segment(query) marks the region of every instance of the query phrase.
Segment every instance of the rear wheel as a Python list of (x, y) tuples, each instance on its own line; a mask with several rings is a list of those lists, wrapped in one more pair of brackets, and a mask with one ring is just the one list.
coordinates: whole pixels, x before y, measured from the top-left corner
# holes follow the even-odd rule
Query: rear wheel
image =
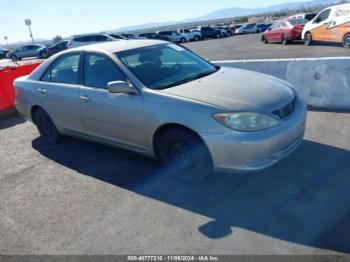
[(285, 33), (282, 37), (281, 41), (283, 45), (285, 45), (289, 44), (289, 42), (288, 37)]
[(180, 43), (185, 43), (186, 41), (186, 39), (185, 38), (181, 38), (180, 41)]
[(304, 37), (304, 42), (305, 46), (309, 46), (312, 45), (313, 42), (311, 33), (309, 32), (307, 32)]
[(15, 55), (11, 55), (10, 58), (13, 62), (16, 62), (18, 59), (19, 58)]
[(196, 37), (195, 35), (193, 40), (195, 41), (199, 41), (200, 39), (200, 37), (196, 35)]
[(36, 110), (35, 115), (35, 123), (41, 136), (45, 141), (47, 143), (52, 145), (60, 143), (61, 137), (55, 125), (47, 113), (43, 110), (39, 108), (39, 109)]
[(346, 48), (350, 48), (350, 33), (346, 35), (345, 34), (343, 41), (343, 46)]
[(212, 171), (212, 161), (208, 150), (205, 144), (198, 136), (191, 132), (181, 128), (175, 128), (167, 131), (161, 136), (158, 147), (158, 156), (162, 163), (172, 171), (180, 180), (189, 181), (197, 181), (202, 179)]
[(48, 57), (48, 53), (45, 51), (44, 51), (40, 53), (40, 58), (47, 58)]

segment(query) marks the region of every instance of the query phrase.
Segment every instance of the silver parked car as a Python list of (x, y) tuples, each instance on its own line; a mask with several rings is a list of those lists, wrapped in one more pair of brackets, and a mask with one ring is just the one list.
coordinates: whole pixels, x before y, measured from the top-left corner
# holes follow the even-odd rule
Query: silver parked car
[(32, 45), (28, 45), (22, 46), (11, 52), (7, 53), (6, 57), (9, 59), (10, 59), (15, 62), (15, 61), (20, 60), (23, 58), (36, 57), (37, 55), (37, 50), (41, 48), (45, 48), (45, 46), (44, 45), (34, 44), (30, 44)]
[(157, 157), (168, 166), (178, 170), (177, 175), (198, 174), (213, 168), (217, 171), (242, 172), (254, 172), (271, 166), (292, 152), (302, 141), (305, 129), (306, 107), (289, 83), (266, 75), (242, 70), (218, 67), (206, 61), (183, 47), (168, 42), (157, 40), (129, 40), (86, 46), (63, 52), (50, 58), (29, 76), (18, 78), (15, 82), (17, 97), (16, 103), (18, 111), (25, 117), (35, 123), (43, 139), (52, 144), (58, 143), (62, 135), (75, 136), (127, 149), (152, 157)]

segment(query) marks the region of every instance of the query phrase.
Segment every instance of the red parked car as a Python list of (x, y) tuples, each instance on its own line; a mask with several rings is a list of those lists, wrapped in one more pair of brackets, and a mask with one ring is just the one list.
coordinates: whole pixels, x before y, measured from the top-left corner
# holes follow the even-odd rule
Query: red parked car
[(278, 21), (272, 24), (270, 28), (262, 34), (261, 41), (266, 44), (275, 42), (284, 44), (285, 45), (295, 40), (301, 40), (301, 34), (305, 24), (308, 22), (306, 19), (288, 19), (286, 20)]

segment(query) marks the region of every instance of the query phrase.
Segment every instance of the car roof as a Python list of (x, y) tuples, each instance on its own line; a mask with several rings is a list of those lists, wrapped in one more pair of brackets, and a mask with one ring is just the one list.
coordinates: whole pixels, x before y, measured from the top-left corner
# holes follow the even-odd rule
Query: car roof
[(71, 49), (70, 50), (92, 51), (103, 51), (111, 53), (114, 53), (139, 48), (169, 43), (170, 42), (159, 40), (150, 40), (146, 39), (148, 40), (119, 40), (110, 42), (106, 42), (97, 44), (89, 45), (84, 46)]

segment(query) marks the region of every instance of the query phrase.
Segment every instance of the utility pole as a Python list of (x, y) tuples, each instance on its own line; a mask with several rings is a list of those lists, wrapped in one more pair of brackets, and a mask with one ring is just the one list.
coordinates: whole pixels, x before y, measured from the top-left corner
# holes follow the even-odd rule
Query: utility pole
[(33, 45), (34, 44), (34, 40), (33, 35), (31, 29), (31, 27), (32, 23), (30, 19), (26, 19), (25, 21), (25, 25), (28, 26), (29, 32), (30, 32), (30, 36), (32, 40)]

